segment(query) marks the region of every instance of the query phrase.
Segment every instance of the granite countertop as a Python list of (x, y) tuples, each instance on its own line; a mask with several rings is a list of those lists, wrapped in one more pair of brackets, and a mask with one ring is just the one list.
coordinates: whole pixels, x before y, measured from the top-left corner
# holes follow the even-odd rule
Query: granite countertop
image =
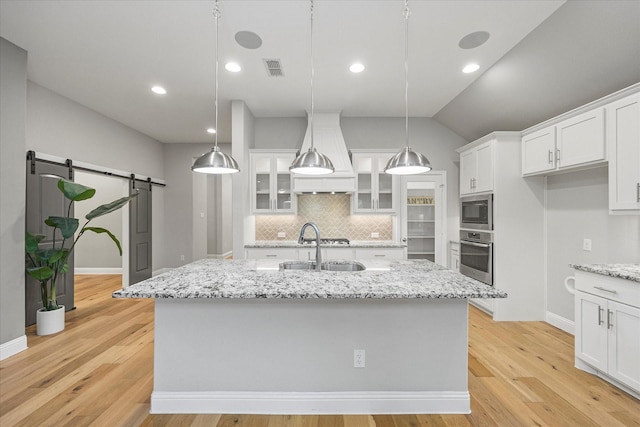
[(579, 270), (604, 275), (624, 279), (637, 282), (640, 282), (640, 264), (570, 264), (570, 267)]
[[(406, 247), (406, 243), (402, 244), (389, 241), (351, 241), (349, 245), (336, 245), (328, 244), (320, 246), (323, 248), (347, 248), (345, 249), (354, 248), (402, 248)], [(246, 244), (244, 248), (298, 248), (315, 247), (315, 242), (308, 244), (298, 244), (297, 241), (257, 241), (253, 244)]]
[(367, 266), (367, 270), (358, 272), (306, 271), (278, 271), (278, 260), (224, 260), (206, 259), (197, 261), (143, 281), (113, 293), (113, 298), (306, 298), (322, 299), (369, 298), (377, 299), (386, 298), (419, 298), (442, 299), (465, 298), (507, 298), (506, 293), (428, 261), (396, 261), (358, 260)]

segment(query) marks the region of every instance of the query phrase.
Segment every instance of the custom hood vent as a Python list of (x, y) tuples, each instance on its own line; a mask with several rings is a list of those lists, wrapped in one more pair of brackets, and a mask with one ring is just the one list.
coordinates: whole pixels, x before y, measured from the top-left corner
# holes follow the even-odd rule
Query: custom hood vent
[[(351, 193), (355, 191), (355, 176), (352, 164), (340, 126), (340, 113), (315, 113), (314, 114), (314, 147), (330, 159), (335, 168), (335, 173), (323, 176), (293, 175), (293, 192), (346, 192)], [(310, 124), (308, 124), (300, 152), (305, 152), (311, 147)]]

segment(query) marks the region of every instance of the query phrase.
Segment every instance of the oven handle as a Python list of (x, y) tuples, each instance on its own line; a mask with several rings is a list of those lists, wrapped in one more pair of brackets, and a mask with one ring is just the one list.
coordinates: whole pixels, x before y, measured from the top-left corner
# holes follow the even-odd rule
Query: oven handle
[(464, 244), (473, 246), (477, 247), (488, 248), (492, 245), (491, 244), (477, 243), (465, 240), (461, 240), (461, 243)]

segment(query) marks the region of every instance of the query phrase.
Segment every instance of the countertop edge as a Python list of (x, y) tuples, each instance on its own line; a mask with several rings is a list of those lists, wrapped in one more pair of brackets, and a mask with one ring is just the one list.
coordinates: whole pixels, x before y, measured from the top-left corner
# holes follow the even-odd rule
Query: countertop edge
[(640, 283), (640, 264), (569, 264), (570, 267), (578, 270), (601, 275), (632, 281)]

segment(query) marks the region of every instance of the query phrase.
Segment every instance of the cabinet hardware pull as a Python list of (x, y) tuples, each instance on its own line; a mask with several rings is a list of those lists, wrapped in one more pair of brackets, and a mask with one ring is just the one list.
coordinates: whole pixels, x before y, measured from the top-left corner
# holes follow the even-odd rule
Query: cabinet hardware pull
[(611, 320), (611, 317), (613, 313), (614, 312), (608, 309), (607, 312), (607, 329), (611, 329), (613, 326), (613, 324)]
[(559, 162), (560, 160), (560, 149), (557, 149), (556, 152), (556, 161)]
[(374, 257), (384, 257), (387, 255), (383, 254), (374, 254)]
[(550, 165), (553, 161), (553, 154), (552, 150), (549, 150), (548, 153), (548, 162)]
[(602, 291), (614, 294), (617, 294), (617, 292), (616, 290), (612, 290), (597, 286), (594, 287), (594, 288)]
[(637, 202), (640, 202), (640, 182), (638, 183), (637, 184)]
[(604, 311), (602, 307), (598, 306), (598, 325), (602, 325), (604, 322), (602, 319), (602, 315), (603, 311)]
[(268, 258), (276, 258), (277, 256), (277, 254), (266, 254), (265, 256)]

